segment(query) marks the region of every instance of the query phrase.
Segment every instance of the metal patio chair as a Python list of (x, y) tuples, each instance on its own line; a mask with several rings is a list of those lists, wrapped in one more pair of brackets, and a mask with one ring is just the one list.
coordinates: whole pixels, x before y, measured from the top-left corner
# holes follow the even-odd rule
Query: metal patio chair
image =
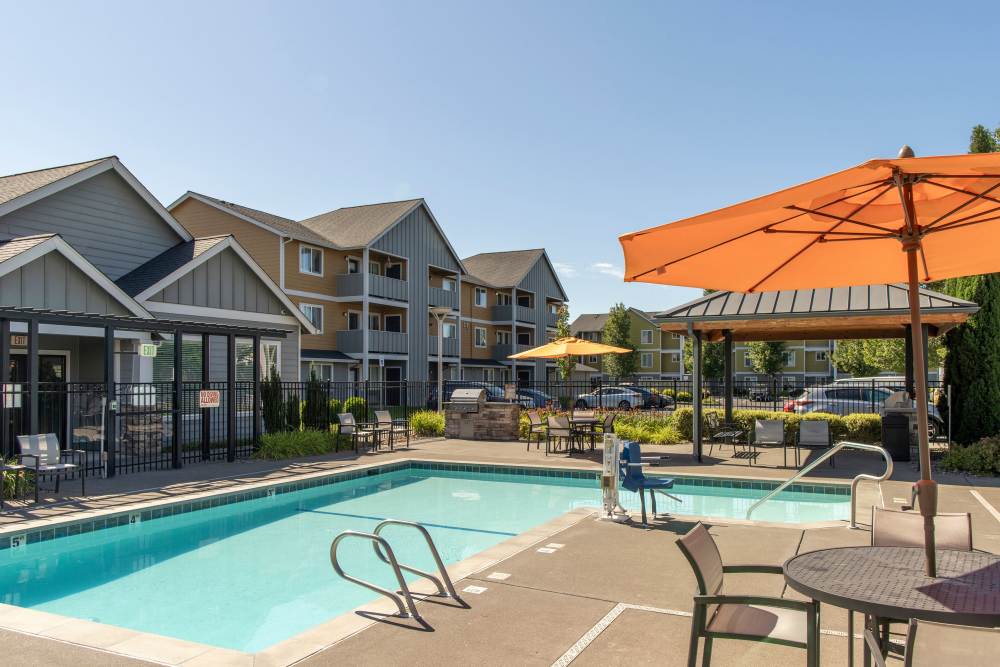
[[(1000, 628), (973, 627), (910, 619), (907, 633), (903, 667), (937, 667), (947, 665), (967, 667), (991, 667), (997, 664), (997, 655), (1000, 651)], [(877, 639), (869, 628), (863, 635), (876, 667), (887, 667)]]
[(548, 415), (547, 420), (546, 447), (546, 455), (555, 450), (551, 447), (554, 440), (557, 444), (561, 440), (567, 443), (567, 453), (569, 453), (573, 446), (575, 436), (575, 432), (571, 427), (567, 417), (563, 416)]
[[(799, 428), (795, 438), (795, 457), (796, 467), (800, 467), (800, 449), (826, 449), (834, 446), (829, 422), (825, 420), (802, 420), (799, 424)], [(834, 457), (830, 457), (829, 461), (830, 467), (835, 467)]]
[[(53, 433), (34, 435), (17, 435), (19, 450), (18, 462), (26, 466), (27, 470), (34, 472), (35, 490), (35, 502), (38, 502), (40, 475), (50, 475), (56, 478), (55, 492), (59, 492), (61, 478), (80, 473), (81, 496), (85, 496), (86, 451), (77, 449), (60, 450), (58, 437)], [(73, 457), (74, 463), (64, 463), (63, 458), (69, 456)]]
[(356, 453), (360, 453), (359, 444), (364, 443), (370, 448), (375, 445), (377, 449), (378, 433), (366, 424), (359, 424), (355, 419), (353, 413), (343, 413), (338, 414), (339, 428), (339, 435), (347, 436), (351, 439), (352, 445)]
[(614, 434), (614, 423), (618, 414), (614, 412), (607, 412), (604, 417), (600, 425), (600, 429), (597, 433), (604, 434)]
[(388, 432), (389, 438), (390, 451), (394, 451), (394, 439), (397, 434), (405, 434), (406, 447), (409, 448), (410, 440), (410, 427), (409, 420), (404, 418), (393, 419), (389, 410), (375, 410), (376, 420), (376, 427), (384, 432)]
[(526, 451), (530, 451), (530, 446), (533, 436), (536, 440), (536, 450), (540, 448), (542, 438), (546, 436), (547, 431), (545, 423), (542, 420), (540, 414), (537, 410), (532, 410), (528, 412), (529, 427), (527, 435), (527, 444)]
[(783, 575), (782, 567), (769, 565), (724, 565), (716, 543), (704, 525), (699, 522), (693, 529), (675, 541), (694, 571), (699, 592), (695, 595), (688, 659), (688, 667), (696, 665), (699, 638), (704, 638), (702, 665), (710, 665), (713, 640), (717, 638), (735, 639), (784, 645), (807, 649), (807, 666), (819, 667), (819, 653), (820, 607), (817, 601), (803, 601), (778, 597), (721, 594), (725, 573), (751, 573)]
[(752, 439), (754, 448), (758, 446), (782, 446), (784, 455), (784, 467), (787, 467), (787, 446), (785, 441), (784, 426), (784, 421), (779, 419), (763, 420), (757, 419), (754, 424), (753, 435)]
[[(735, 423), (722, 421), (717, 412), (707, 412), (705, 418), (707, 435), (710, 445), (709, 457), (714, 450), (714, 444), (720, 444), (720, 451), (723, 444), (730, 443), (733, 448), (733, 456), (737, 456), (736, 448), (740, 441), (746, 439), (746, 434), (743, 428)], [(747, 446), (747, 456), (751, 464), (753, 460), (749, 446)]]

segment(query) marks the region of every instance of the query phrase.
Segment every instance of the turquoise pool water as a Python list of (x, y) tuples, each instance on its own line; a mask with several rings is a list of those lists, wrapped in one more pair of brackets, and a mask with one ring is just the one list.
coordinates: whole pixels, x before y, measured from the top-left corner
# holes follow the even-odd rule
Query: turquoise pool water
[[(459, 561), (579, 506), (601, 504), (597, 478), (584, 479), (429, 469), (414, 467), (85, 533), (30, 543), (20, 548), (0, 550), (0, 601), (85, 619), (250, 652), (261, 650), (374, 599), (372, 592), (337, 578), (329, 563), (331, 539), (344, 530), (370, 531), (383, 517), (413, 520), (427, 525), (446, 563)], [(712, 481), (679, 480), (673, 492), (681, 501), (658, 500), (658, 510), (677, 513), (742, 518), (749, 504), (765, 490), (711, 485)], [(758, 520), (796, 522), (847, 518), (849, 497), (811, 491), (786, 492), (754, 514)], [(387, 586), (393, 582), (390, 570), (372, 557), (370, 544), (354, 540), (343, 545), (341, 561), (347, 571)], [(401, 561), (434, 569), (421, 539), (401, 527), (385, 531)], [(624, 505), (638, 507), (635, 495), (622, 493)]]

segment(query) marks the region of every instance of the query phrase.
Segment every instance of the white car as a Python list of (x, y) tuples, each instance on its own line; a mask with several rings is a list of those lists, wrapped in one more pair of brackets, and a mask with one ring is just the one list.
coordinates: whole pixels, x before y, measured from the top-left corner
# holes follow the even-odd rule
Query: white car
[(596, 408), (642, 409), (645, 400), (642, 394), (629, 388), (618, 386), (603, 387), (588, 393), (580, 394), (576, 399), (574, 406), (579, 409)]

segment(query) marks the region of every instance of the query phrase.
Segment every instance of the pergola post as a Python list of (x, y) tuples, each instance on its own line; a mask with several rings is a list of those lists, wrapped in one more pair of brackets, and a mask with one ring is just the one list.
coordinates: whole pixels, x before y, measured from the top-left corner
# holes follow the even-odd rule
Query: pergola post
[(236, 383), (235, 379), (236, 373), (236, 335), (229, 333), (227, 337), (227, 393), (226, 397), (227, 429), (227, 462), (234, 462), (236, 458)]
[(732, 331), (728, 329), (724, 331), (724, 397), (725, 423), (733, 423), (733, 417), (733, 342)]
[(173, 360), (174, 376), (173, 391), (172, 440), (171, 453), (172, 467), (176, 469), (181, 468), (181, 448), (180, 444), (182, 428), (183, 408), (183, 333), (179, 330), (175, 330), (173, 334)]
[(10, 319), (0, 319), (0, 374), (2, 393), (0, 407), (0, 452), (6, 457), (13, 455), (13, 446), (9, 441), (10, 437), (7, 407), (8, 402), (13, 400), (13, 387), (9, 385), (10, 379)]
[(29, 435), (39, 434), (39, 374), (40, 370), (39, 347), (39, 322), (35, 317), (28, 320), (27, 360), (28, 372), (28, 381), (30, 394), (29, 411)]
[[(211, 408), (201, 408), (201, 456), (202, 460), (208, 460), (210, 457), (211, 443)], [(201, 335), (201, 388), (204, 390), (210, 389), (210, 350), (211, 336), (206, 333)]]
[(701, 332), (694, 330), (693, 323), (689, 323), (688, 327), (689, 335), (692, 339), (692, 397), (693, 405), (692, 428), (693, 455), (698, 462), (702, 462), (702, 385)]
[(114, 370), (114, 348), (115, 328), (107, 325), (104, 329), (104, 383), (105, 387), (104, 438), (106, 461), (106, 473), (108, 477), (113, 477), (116, 473), (117, 443), (116, 438), (117, 403)]
[[(260, 445), (261, 423), (261, 402), (260, 383), (261, 379), (260, 348), (261, 347), (259, 334), (252, 337), (252, 343), (253, 351), (251, 356), (252, 364), (252, 375), (253, 381), (252, 390), (253, 412), (252, 439), (252, 446), (255, 451)], [(327, 401), (327, 411), (328, 409), (329, 401)], [(326, 387), (329, 389), (329, 382)]]

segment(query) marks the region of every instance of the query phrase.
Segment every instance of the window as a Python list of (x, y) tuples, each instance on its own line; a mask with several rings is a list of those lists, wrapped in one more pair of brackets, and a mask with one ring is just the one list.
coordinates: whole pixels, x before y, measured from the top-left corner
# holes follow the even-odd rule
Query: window
[(670, 356), (670, 361), (673, 363), (679, 363), (680, 359), (680, 357), (679, 353), (672, 353)]
[(498, 345), (510, 345), (511, 341), (511, 332), (509, 331), (498, 330), (496, 333), (496, 341)]
[(497, 305), (511, 305), (511, 295), (506, 293), (501, 292), (497, 292), (496, 299)]
[(795, 351), (787, 351), (783, 353), (784, 357), (784, 366), (794, 366), (796, 362), (795, 359)]
[(299, 307), (301, 311), (312, 324), (318, 329), (319, 333), (323, 333), (324, 315), (324, 311), (323, 306), (314, 304), (301, 303)]
[(360, 272), (360, 261), (356, 258), (350, 256), (347, 260), (347, 274), (356, 274)]
[(825, 351), (818, 351), (815, 353), (815, 357), (816, 361), (826, 361), (827, 359), (827, 352)]
[(385, 331), (390, 332), (401, 332), (402, 320), (402, 316), (398, 314), (388, 314), (384, 316), (384, 321)]
[(549, 312), (554, 315), (558, 315), (559, 309), (559, 304), (557, 303), (549, 303)]
[(653, 354), (651, 353), (645, 352), (640, 354), (640, 366), (643, 368), (652, 368), (653, 364)]
[(744, 367), (747, 368), (752, 368), (752, 365), (750, 357), (748, 355), (744, 354), (743, 361), (744, 359)]
[(318, 276), (323, 276), (323, 251), (319, 248), (304, 245), (300, 245), (300, 272), (306, 274)]
[(375, 313), (374, 314), (370, 313), (369, 316), (369, 329), (373, 331), (377, 331), (381, 330), (381, 319), (379, 314)]
[(531, 300), (531, 296), (526, 294), (518, 294), (517, 299), (517, 304), (522, 307), (531, 308), (532, 306)]
[(443, 337), (447, 339), (452, 339), (456, 338), (457, 328), (455, 324), (451, 322), (443, 322), (442, 327)]
[(671, 332), (670, 336), (671, 336), (672, 339), (680, 339), (681, 337), (681, 335), (675, 332)]
[(317, 379), (323, 381), (332, 381), (334, 376), (332, 364), (316, 363), (314, 362), (310, 364), (310, 374)]
[(479, 327), (475, 327), (474, 332), (474, 343), (475, 347), (480, 348), (485, 348), (487, 344), (486, 341), (487, 337), (486, 336), (487, 332), (485, 328)]
[(347, 330), (356, 330), (360, 329), (360, 321), (361, 313), (355, 311), (347, 312)]
[(489, 368), (484, 368), (483, 371), (483, 381), (489, 383), (493, 383), (495, 380), (495, 369)]
[(397, 280), (402, 279), (402, 263), (398, 262), (386, 262), (385, 277), (397, 279)]
[(271, 341), (263, 340), (260, 344), (261, 373), (263, 377), (268, 377), (275, 372), (279, 374), (281, 370), (280, 357), (281, 346), (279, 341)]
[(442, 288), (444, 291), (453, 292), (456, 290), (457, 284), (456, 280), (452, 278), (442, 278)]
[(370, 260), (369, 263), (369, 273), (376, 275), (381, 275), (381, 265), (378, 261)]
[(483, 288), (478, 288), (478, 286), (475, 290), (475, 307), (485, 308), (487, 305), (487, 290)]
[(653, 340), (653, 330), (641, 330), (640, 335), (640, 344), (652, 344)]

